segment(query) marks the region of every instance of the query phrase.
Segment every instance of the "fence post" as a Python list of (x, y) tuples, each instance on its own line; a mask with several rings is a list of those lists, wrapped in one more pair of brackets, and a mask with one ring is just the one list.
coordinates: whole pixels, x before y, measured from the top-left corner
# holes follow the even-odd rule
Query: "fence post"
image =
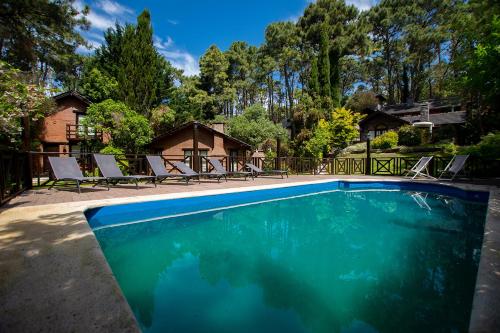
[(365, 164), (365, 174), (367, 175), (371, 175), (371, 145), (370, 138), (367, 138), (367, 143), (366, 141), (367, 147), (367, 154)]
[(281, 141), (279, 137), (278, 136), (276, 143), (277, 143), (276, 154), (275, 169), (278, 170), (280, 169), (280, 157)]
[(198, 142), (199, 139), (198, 122), (194, 122), (193, 127), (193, 145), (192, 162), (193, 170), (196, 172), (200, 172), (199, 147)]
[(31, 151), (27, 151), (26, 154), (27, 162), (27, 167), (25, 170), (25, 175), (24, 184), (27, 189), (31, 189), (33, 186), (33, 157)]

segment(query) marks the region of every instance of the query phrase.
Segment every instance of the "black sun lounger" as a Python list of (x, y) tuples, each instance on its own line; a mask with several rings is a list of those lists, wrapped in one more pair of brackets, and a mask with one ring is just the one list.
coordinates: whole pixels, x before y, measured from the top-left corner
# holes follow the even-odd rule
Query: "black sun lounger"
[(182, 162), (178, 161), (176, 161), (171, 164), (175, 167), (175, 168), (183, 174), (188, 175), (194, 178), (198, 178), (198, 181), (200, 181), (200, 177), (216, 178), (220, 183), (220, 180), (223, 176), (227, 181), (225, 174), (220, 173), (216, 172), (206, 173), (198, 173), (193, 170), (187, 166)]
[(182, 178), (188, 183), (190, 179), (195, 178), (199, 178), (198, 174), (194, 175), (181, 173), (179, 174), (174, 174), (167, 171), (164, 164), (163, 160), (161, 156), (151, 155), (147, 155), (146, 158), (153, 173), (157, 179), (160, 183), (165, 180), (171, 178)]
[(103, 177), (84, 177), (75, 157), (48, 157), (49, 163), (53, 172), (55, 179), (51, 186), (48, 188), (51, 189), (57, 182), (64, 181), (75, 181), (79, 193), (81, 193), (80, 184), (87, 182), (96, 182), (97, 185), (102, 182), (106, 182), (109, 191), (109, 184), (107, 178)]
[(236, 171), (230, 172), (226, 171), (222, 164), (220, 160), (216, 158), (209, 158), (208, 160), (210, 164), (214, 167), (215, 171), (219, 173), (224, 174), (227, 176), (236, 176), (236, 177), (240, 176), (244, 176), (246, 181), (248, 176), (252, 177), (253, 180), (253, 175), (251, 172), (241, 171)]
[(93, 156), (102, 175), (107, 179), (109, 183), (116, 184), (120, 181), (134, 182), (136, 184), (136, 188), (138, 188), (138, 182), (141, 180), (152, 181), (156, 188), (156, 176), (136, 175), (131, 175), (127, 176), (123, 175), (122, 171), (118, 168), (116, 160), (113, 155), (93, 154)]
[[(441, 180), (454, 180), (454, 179), (459, 173), (463, 171), (467, 160), (469, 157), (469, 155), (457, 155), (452, 158), (452, 159), (441, 173), (438, 179)], [(451, 175), (451, 178), (447, 179), (446, 179), (442, 177), (446, 175)]]
[(246, 167), (252, 172), (255, 177), (263, 175), (280, 175), (283, 179), (284, 177), (283, 176), (285, 173), (288, 179), (288, 171), (286, 170), (265, 170), (265, 171), (251, 163), (246, 163)]

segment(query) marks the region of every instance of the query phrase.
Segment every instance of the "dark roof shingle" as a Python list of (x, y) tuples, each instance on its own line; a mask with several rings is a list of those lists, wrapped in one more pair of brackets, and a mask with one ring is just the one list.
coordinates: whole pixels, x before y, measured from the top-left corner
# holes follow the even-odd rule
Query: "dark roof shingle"
[[(465, 123), (466, 117), (466, 111), (457, 111), (455, 112), (451, 112), (432, 114), (429, 115), (429, 121), (436, 125), (454, 124), (458, 124)], [(422, 121), (420, 115), (411, 115), (409, 116), (404, 116), (400, 118), (410, 123)]]

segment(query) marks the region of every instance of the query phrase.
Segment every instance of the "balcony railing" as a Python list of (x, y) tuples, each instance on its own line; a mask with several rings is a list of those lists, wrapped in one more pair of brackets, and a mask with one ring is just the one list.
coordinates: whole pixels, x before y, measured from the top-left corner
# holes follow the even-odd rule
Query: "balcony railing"
[(68, 140), (97, 140), (102, 141), (103, 137), (103, 132), (97, 130), (93, 128), (82, 125), (70, 124), (66, 124), (66, 136)]

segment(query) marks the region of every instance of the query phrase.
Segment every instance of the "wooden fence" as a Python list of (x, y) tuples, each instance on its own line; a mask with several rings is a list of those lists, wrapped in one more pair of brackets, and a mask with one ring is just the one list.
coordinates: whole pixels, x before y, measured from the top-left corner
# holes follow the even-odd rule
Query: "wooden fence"
[[(294, 157), (264, 158), (253, 158), (249, 160), (227, 156), (209, 156), (219, 158), (227, 171), (240, 171), (245, 169), (245, 163), (250, 162), (264, 169), (277, 169), (288, 170), (292, 174), (360, 175), (368, 174), (372, 175), (399, 176), (404, 174), (405, 170), (410, 168), (417, 162), (417, 158), (397, 157), (345, 158), (329, 158), (321, 159)], [(75, 156), (84, 174), (90, 176), (99, 174), (97, 167), (91, 153), (61, 153), (0, 151), (0, 204), (4, 203), (28, 188), (44, 186), (50, 182), (51, 172), (47, 156)], [(500, 172), (500, 160), (484, 160), (469, 158), (465, 171), (468, 177), (481, 178), (498, 177)], [(120, 167), (126, 174), (151, 174), (144, 154), (125, 154), (115, 156)], [(176, 172), (171, 163), (175, 161), (181, 161), (193, 168), (193, 157), (186, 157), (179, 155), (162, 155), (167, 170)], [(429, 168), (432, 175), (437, 176), (439, 170), (444, 169), (451, 158), (435, 157), (430, 164)], [(210, 172), (212, 168), (206, 156), (198, 156), (199, 160), (198, 164), (201, 172)]]

